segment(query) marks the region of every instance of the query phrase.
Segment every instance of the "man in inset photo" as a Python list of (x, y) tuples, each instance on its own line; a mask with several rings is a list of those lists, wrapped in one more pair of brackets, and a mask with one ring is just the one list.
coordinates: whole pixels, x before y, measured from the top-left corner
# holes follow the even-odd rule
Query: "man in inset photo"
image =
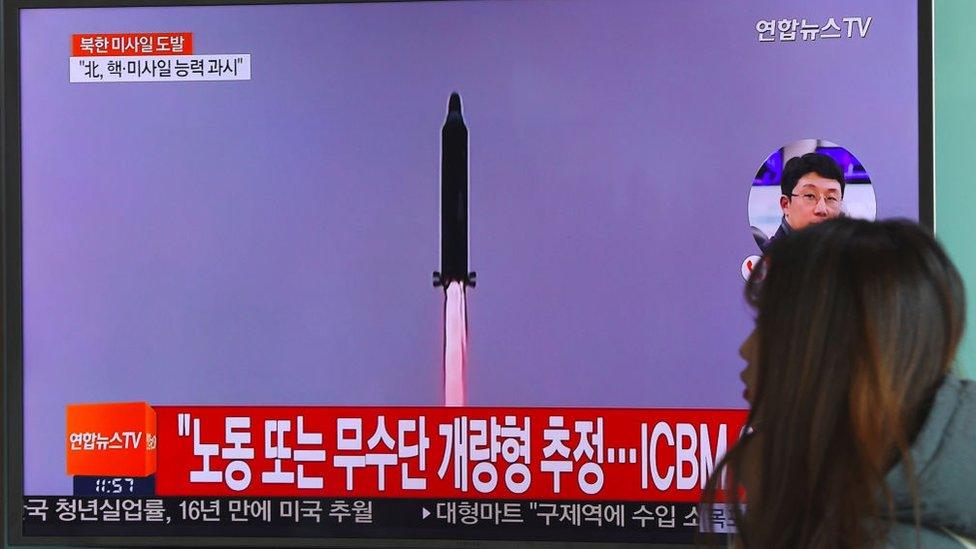
[(816, 223), (838, 217), (842, 214), (843, 197), (845, 188), (845, 181), (843, 172), (839, 166), (829, 155), (813, 152), (790, 159), (784, 167), (780, 182), (781, 193), (780, 206), (783, 215), (780, 227), (772, 237), (758, 243), (763, 252), (771, 241), (780, 236)]

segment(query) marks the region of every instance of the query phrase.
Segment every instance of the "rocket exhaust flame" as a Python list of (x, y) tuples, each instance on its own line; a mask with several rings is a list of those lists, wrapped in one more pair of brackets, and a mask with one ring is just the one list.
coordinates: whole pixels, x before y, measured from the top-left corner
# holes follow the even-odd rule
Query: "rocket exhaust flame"
[(466, 374), (467, 352), (466, 297), (466, 288), (461, 282), (451, 282), (445, 290), (444, 361), (444, 380), (445, 406), (462, 406), (466, 404)]

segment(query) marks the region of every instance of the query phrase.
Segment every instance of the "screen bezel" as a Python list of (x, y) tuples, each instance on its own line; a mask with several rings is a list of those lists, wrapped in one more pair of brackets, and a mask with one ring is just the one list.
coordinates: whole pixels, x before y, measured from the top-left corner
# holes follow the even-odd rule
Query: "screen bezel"
[[(22, 506), (23, 496), (23, 362), (22, 249), (20, 74), (20, 10), (53, 8), (165, 7), (404, 2), (419, 0), (153, 0), (149, 2), (129, 0), (0, 0), (0, 27), (3, 33), (0, 78), (0, 142), (2, 146), (2, 177), (0, 193), (0, 216), (2, 223), (3, 288), (2, 293), (3, 332), (2, 346), (4, 371), (0, 407), (4, 414), (0, 427), (3, 444), (2, 463), (4, 511), (0, 524), (0, 539), (19, 545), (128, 546), (151, 547), (221, 546), (252, 547), (284, 546), (301, 547), (321, 546), (344, 547), (452, 547), (458, 545), (456, 540), (412, 539), (292, 538), (178, 537), (28, 537), (23, 535)], [(917, 0), (918, 26), (918, 127), (919, 154), (918, 221), (930, 230), (935, 230), (933, 103), (933, 0)], [(567, 543), (589, 548), (621, 546), (617, 544), (585, 542), (527, 542), (533, 547), (566, 547)], [(513, 541), (464, 540), (464, 545), (471, 547), (509, 547)], [(425, 0), (430, 1), (472, 1), (468, 0)]]

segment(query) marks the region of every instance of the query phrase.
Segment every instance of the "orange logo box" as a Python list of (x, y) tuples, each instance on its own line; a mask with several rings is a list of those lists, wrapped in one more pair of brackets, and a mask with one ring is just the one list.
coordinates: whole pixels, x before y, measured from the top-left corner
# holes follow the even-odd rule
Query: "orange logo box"
[(148, 404), (143, 402), (127, 403), (71, 404), (67, 406), (66, 453), (68, 475), (101, 476), (121, 476), (144, 477), (156, 472), (156, 413)]

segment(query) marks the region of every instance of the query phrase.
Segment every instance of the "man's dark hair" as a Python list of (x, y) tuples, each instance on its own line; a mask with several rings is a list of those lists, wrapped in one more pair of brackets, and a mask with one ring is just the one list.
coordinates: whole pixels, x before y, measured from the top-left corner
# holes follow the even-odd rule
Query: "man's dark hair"
[(829, 155), (813, 152), (792, 158), (786, 163), (782, 173), (780, 183), (781, 191), (784, 196), (791, 197), (799, 179), (808, 174), (814, 173), (824, 178), (838, 181), (841, 187), (841, 196), (845, 190), (845, 180), (843, 172), (837, 163)]

